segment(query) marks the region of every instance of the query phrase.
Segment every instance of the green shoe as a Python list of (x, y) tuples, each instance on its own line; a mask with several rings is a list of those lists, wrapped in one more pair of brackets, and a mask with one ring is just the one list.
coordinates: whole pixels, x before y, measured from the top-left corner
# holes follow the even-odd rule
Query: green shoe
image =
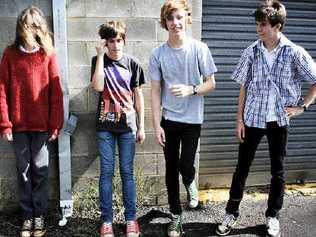
[(169, 225), (168, 226), (168, 236), (171, 237), (180, 237), (183, 232), (182, 225), (182, 219), (181, 215), (172, 215), (172, 219)]

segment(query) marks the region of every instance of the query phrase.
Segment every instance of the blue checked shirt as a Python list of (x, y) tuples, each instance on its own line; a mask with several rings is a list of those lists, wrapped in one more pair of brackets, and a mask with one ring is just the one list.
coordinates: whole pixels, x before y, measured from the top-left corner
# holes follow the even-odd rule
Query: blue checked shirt
[(302, 81), (306, 81), (312, 84), (316, 84), (316, 65), (312, 58), (303, 48), (296, 45), (288, 39), (282, 34), (279, 45), (280, 49), (271, 69), (269, 67), (265, 58), (260, 39), (245, 49), (235, 70), (232, 75), (231, 78), (246, 88), (246, 98), (243, 117), (244, 123), (249, 127), (266, 128), (266, 119), (268, 111), (268, 101), (270, 88), (274, 87), (277, 94), (276, 107), (277, 122), (279, 126), (285, 126), (289, 125), (289, 119), (285, 111), (285, 106), (296, 106), (301, 98), (301, 87)]

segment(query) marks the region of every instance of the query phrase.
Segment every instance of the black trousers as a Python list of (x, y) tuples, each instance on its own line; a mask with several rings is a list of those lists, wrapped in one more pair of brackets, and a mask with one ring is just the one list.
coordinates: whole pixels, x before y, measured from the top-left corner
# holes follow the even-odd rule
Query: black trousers
[(287, 140), (287, 133), (288, 135), (287, 127), (279, 127), (276, 122), (268, 122), (266, 129), (255, 128), (246, 126), (245, 131), (245, 138), (244, 143), (241, 143), (239, 147), (238, 163), (234, 174), (232, 180), (230, 191), (230, 197), (226, 207), (226, 212), (238, 216), (239, 205), (242, 199), (246, 181), (252, 161), (253, 161), (257, 147), (264, 135), (267, 136), (271, 166), (271, 177), (272, 175), (268, 203), (268, 207), (265, 214), (268, 217), (277, 217), (279, 212), (281, 209), (283, 204), (284, 188), (285, 183), (284, 176), (284, 158), (286, 154)]
[(13, 134), (13, 146), (16, 158), (17, 173), (18, 189), (20, 198), (19, 202), (22, 213), (22, 218), (25, 219), (46, 215), (48, 207), (48, 173), (49, 153), (47, 148), (48, 132), (17, 132)]
[(164, 153), (166, 165), (166, 174), (165, 178), (168, 196), (168, 201), (171, 213), (178, 215), (182, 213), (182, 209), (180, 204), (179, 185), (179, 173), (181, 174), (184, 185), (190, 185), (194, 179), (195, 174), (195, 170), (194, 166), (195, 156), (199, 140), (201, 129), (201, 124), (191, 124), (176, 122), (168, 120), (162, 119), (161, 123), (161, 127), (163, 128), (165, 133), (166, 141), (164, 149)]

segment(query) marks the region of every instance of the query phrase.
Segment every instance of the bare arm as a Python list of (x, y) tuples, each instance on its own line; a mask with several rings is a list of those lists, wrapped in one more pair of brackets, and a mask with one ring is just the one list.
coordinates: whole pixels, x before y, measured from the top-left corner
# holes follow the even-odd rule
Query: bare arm
[[(316, 84), (315, 84), (311, 86), (307, 94), (304, 98), (304, 105), (307, 108), (313, 103), (316, 97)], [(285, 109), (287, 114), (290, 118), (296, 116), (297, 116), (303, 113), (304, 111), (304, 107), (299, 106), (295, 106), (297, 107), (286, 107)]]
[(245, 128), (243, 119), (243, 115), (245, 103), (246, 90), (244, 86), (241, 86), (239, 94), (238, 103), (237, 119), (236, 123), (236, 127), (235, 132), (236, 136), (241, 144), (244, 140), (245, 134)]
[[(196, 86), (196, 89), (197, 95), (204, 95), (214, 90), (215, 88), (215, 79), (214, 75), (209, 76), (205, 77), (204, 78), (204, 82), (201, 84)], [(194, 93), (194, 88), (192, 85), (176, 84), (177, 85), (172, 85), (170, 88), (172, 94), (178, 97), (183, 97), (191, 95), (195, 94)]]
[(134, 87), (135, 101), (135, 107), (137, 114), (137, 132), (136, 139), (138, 143), (142, 143), (143, 142), (145, 138), (144, 121), (144, 99), (141, 87), (136, 87), (135, 89)]
[(92, 85), (95, 90), (101, 92), (104, 90), (104, 75), (105, 77), (104, 70), (104, 55), (106, 47), (105, 46), (105, 40), (100, 40), (96, 47), (97, 54), (97, 58), (96, 63), (95, 70), (92, 77)]
[(160, 81), (156, 81), (152, 80), (151, 83), (151, 104), (152, 110), (153, 124), (155, 132), (156, 139), (158, 143), (162, 146), (164, 146), (165, 142), (165, 134), (163, 129), (160, 125), (161, 115), (161, 88)]

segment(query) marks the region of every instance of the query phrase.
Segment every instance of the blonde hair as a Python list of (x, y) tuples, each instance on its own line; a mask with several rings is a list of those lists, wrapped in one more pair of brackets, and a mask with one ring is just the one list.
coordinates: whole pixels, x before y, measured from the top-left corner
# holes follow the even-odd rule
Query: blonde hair
[(99, 30), (98, 33), (101, 39), (105, 39), (107, 40), (111, 38), (114, 38), (118, 36), (122, 37), (122, 38), (125, 44), (126, 34), (126, 26), (124, 22), (120, 21), (116, 21), (112, 20), (112, 21), (105, 22), (105, 23), (99, 26)]
[(16, 36), (13, 45), (15, 47), (19, 47), (19, 45), (25, 46), (26, 44), (33, 45), (37, 46), (43, 49), (47, 55), (50, 55), (54, 50), (52, 39), (52, 34), (49, 30), (45, 17), (42, 11), (38, 8), (34, 6), (30, 6), (22, 11), (18, 17), (16, 27)]
[(161, 9), (160, 19), (160, 23), (161, 27), (167, 30), (167, 26), (166, 22), (167, 18), (171, 15), (173, 11), (178, 10), (184, 10), (186, 13), (186, 23), (188, 24), (192, 24), (192, 18), (191, 13), (192, 13), (190, 8), (186, 0), (167, 0), (164, 4)]

